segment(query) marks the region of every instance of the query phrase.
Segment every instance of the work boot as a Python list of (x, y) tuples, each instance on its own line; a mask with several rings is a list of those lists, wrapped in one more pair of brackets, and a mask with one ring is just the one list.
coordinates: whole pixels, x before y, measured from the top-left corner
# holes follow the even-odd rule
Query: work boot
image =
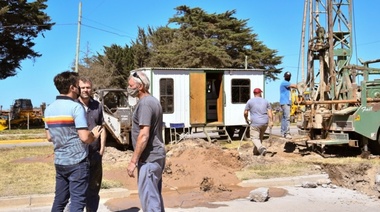
[(254, 157), (255, 156), (260, 155), (260, 153), (257, 147), (255, 146), (254, 145), (253, 152)]
[(291, 135), (290, 134), (286, 134), (285, 133), (284, 138), (288, 139), (292, 139)]
[(266, 156), (265, 155), (267, 151), (266, 147), (261, 147), (259, 152), (260, 152), (261, 157), (262, 156)]

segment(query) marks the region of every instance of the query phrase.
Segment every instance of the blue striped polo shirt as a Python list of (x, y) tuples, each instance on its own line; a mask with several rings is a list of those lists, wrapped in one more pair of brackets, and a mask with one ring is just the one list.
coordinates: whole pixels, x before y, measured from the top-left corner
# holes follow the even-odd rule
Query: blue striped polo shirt
[(54, 145), (55, 160), (55, 164), (62, 165), (70, 165), (77, 164), (85, 159), (88, 154), (88, 145), (81, 141), (78, 134), (77, 129), (88, 129), (86, 118), (85, 111), (82, 105), (71, 98), (66, 96), (57, 96), (56, 100), (47, 107), (44, 113), (45, 123), (45, 129), (48, 129)]

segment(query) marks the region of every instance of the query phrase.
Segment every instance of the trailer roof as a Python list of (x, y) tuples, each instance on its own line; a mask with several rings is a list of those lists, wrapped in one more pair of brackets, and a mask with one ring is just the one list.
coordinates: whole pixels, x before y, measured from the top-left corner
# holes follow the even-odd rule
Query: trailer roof
[(182, 68), (164, 67), (141, 67), (143, 68), (138, 68), (138, 70), (150, 69), (155, 70), (177, 70), (200, 71), (252, 71), (263, 72), (266, 70), (264, 69), (247, 69), (229, 68)]

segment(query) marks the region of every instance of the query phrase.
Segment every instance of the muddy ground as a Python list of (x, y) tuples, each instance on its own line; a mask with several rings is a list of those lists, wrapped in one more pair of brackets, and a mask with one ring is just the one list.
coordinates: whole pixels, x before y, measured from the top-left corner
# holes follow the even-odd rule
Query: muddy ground
[[(212, 143), (207, 142), (202, 139), (186, 140), (174, 145), (167, 147), (167, 163), (163, 177), (163, 192), (165, 207), (181, 207), (208, 206), (208, 202), (223, 201), (247, 197), (252, 188), (238, 187), (240, 181), (235, 172), (243, 170), (251, 164), (285, 164), (300, 161), (315, 161), (323, 158), (321, 155), (311, 151), (305, 151), (305, 148), (297, 146), (281, 138), (274, 136), (265, 140), (264, 143), (272, 153), (269, 153), (265, 156), (253, 156), (251, 144), (246, 143), (237, 149), (229, 149), (223, 148), (218, 142)], [(380, 172), (380, 167), (371, 165), (367, 159), (363, 159), (363, 163), (357, 164), (329, 164), (319, 163), (304, 170), (304, 174), (328, 173), (332, 184), (343, 187), (359, 191), (360, 192), (372, 196), (380, 197), (380, 189), (375, 186), (375, 175)], [(121, 182), (124, 187), (130, 190), (137, 190), (136, 179), (129, 178), (127, 174), (126, 168), (132, 154), (132, 151), (120, 151), (113, 147), (107, 147), (105, 155), (103, 159), (104, 163), (111, 163), (115, 164), (120, 163), (120, 167), (116, 169), (104, 171), (104, 179)], [(130, 208), (139, 207), (139, 201), (136, 194), (132, 194), (127, 200), (124, 198), (108, 200), (106, 204), (111, 210), (114, 205), (123, 205), (123, 208)], [(269, 189), (269, 195), (272, 197), (278, 197), (286, 195), (287, 191), (283, 189), (274, 187)], [(357, 157), (355, 151), (350, 156)], [(372, 160), (379, 160), (377, 157)]]

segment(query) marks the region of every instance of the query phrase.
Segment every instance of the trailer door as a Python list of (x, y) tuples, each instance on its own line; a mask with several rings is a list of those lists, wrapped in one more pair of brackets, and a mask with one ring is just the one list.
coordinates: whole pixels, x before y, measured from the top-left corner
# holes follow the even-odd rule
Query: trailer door
[(190, 73), (190, 124), (194, 125), (199, 124), (206, 124), (206, 74), (202, 72), (193, 72), (195, 73)]

